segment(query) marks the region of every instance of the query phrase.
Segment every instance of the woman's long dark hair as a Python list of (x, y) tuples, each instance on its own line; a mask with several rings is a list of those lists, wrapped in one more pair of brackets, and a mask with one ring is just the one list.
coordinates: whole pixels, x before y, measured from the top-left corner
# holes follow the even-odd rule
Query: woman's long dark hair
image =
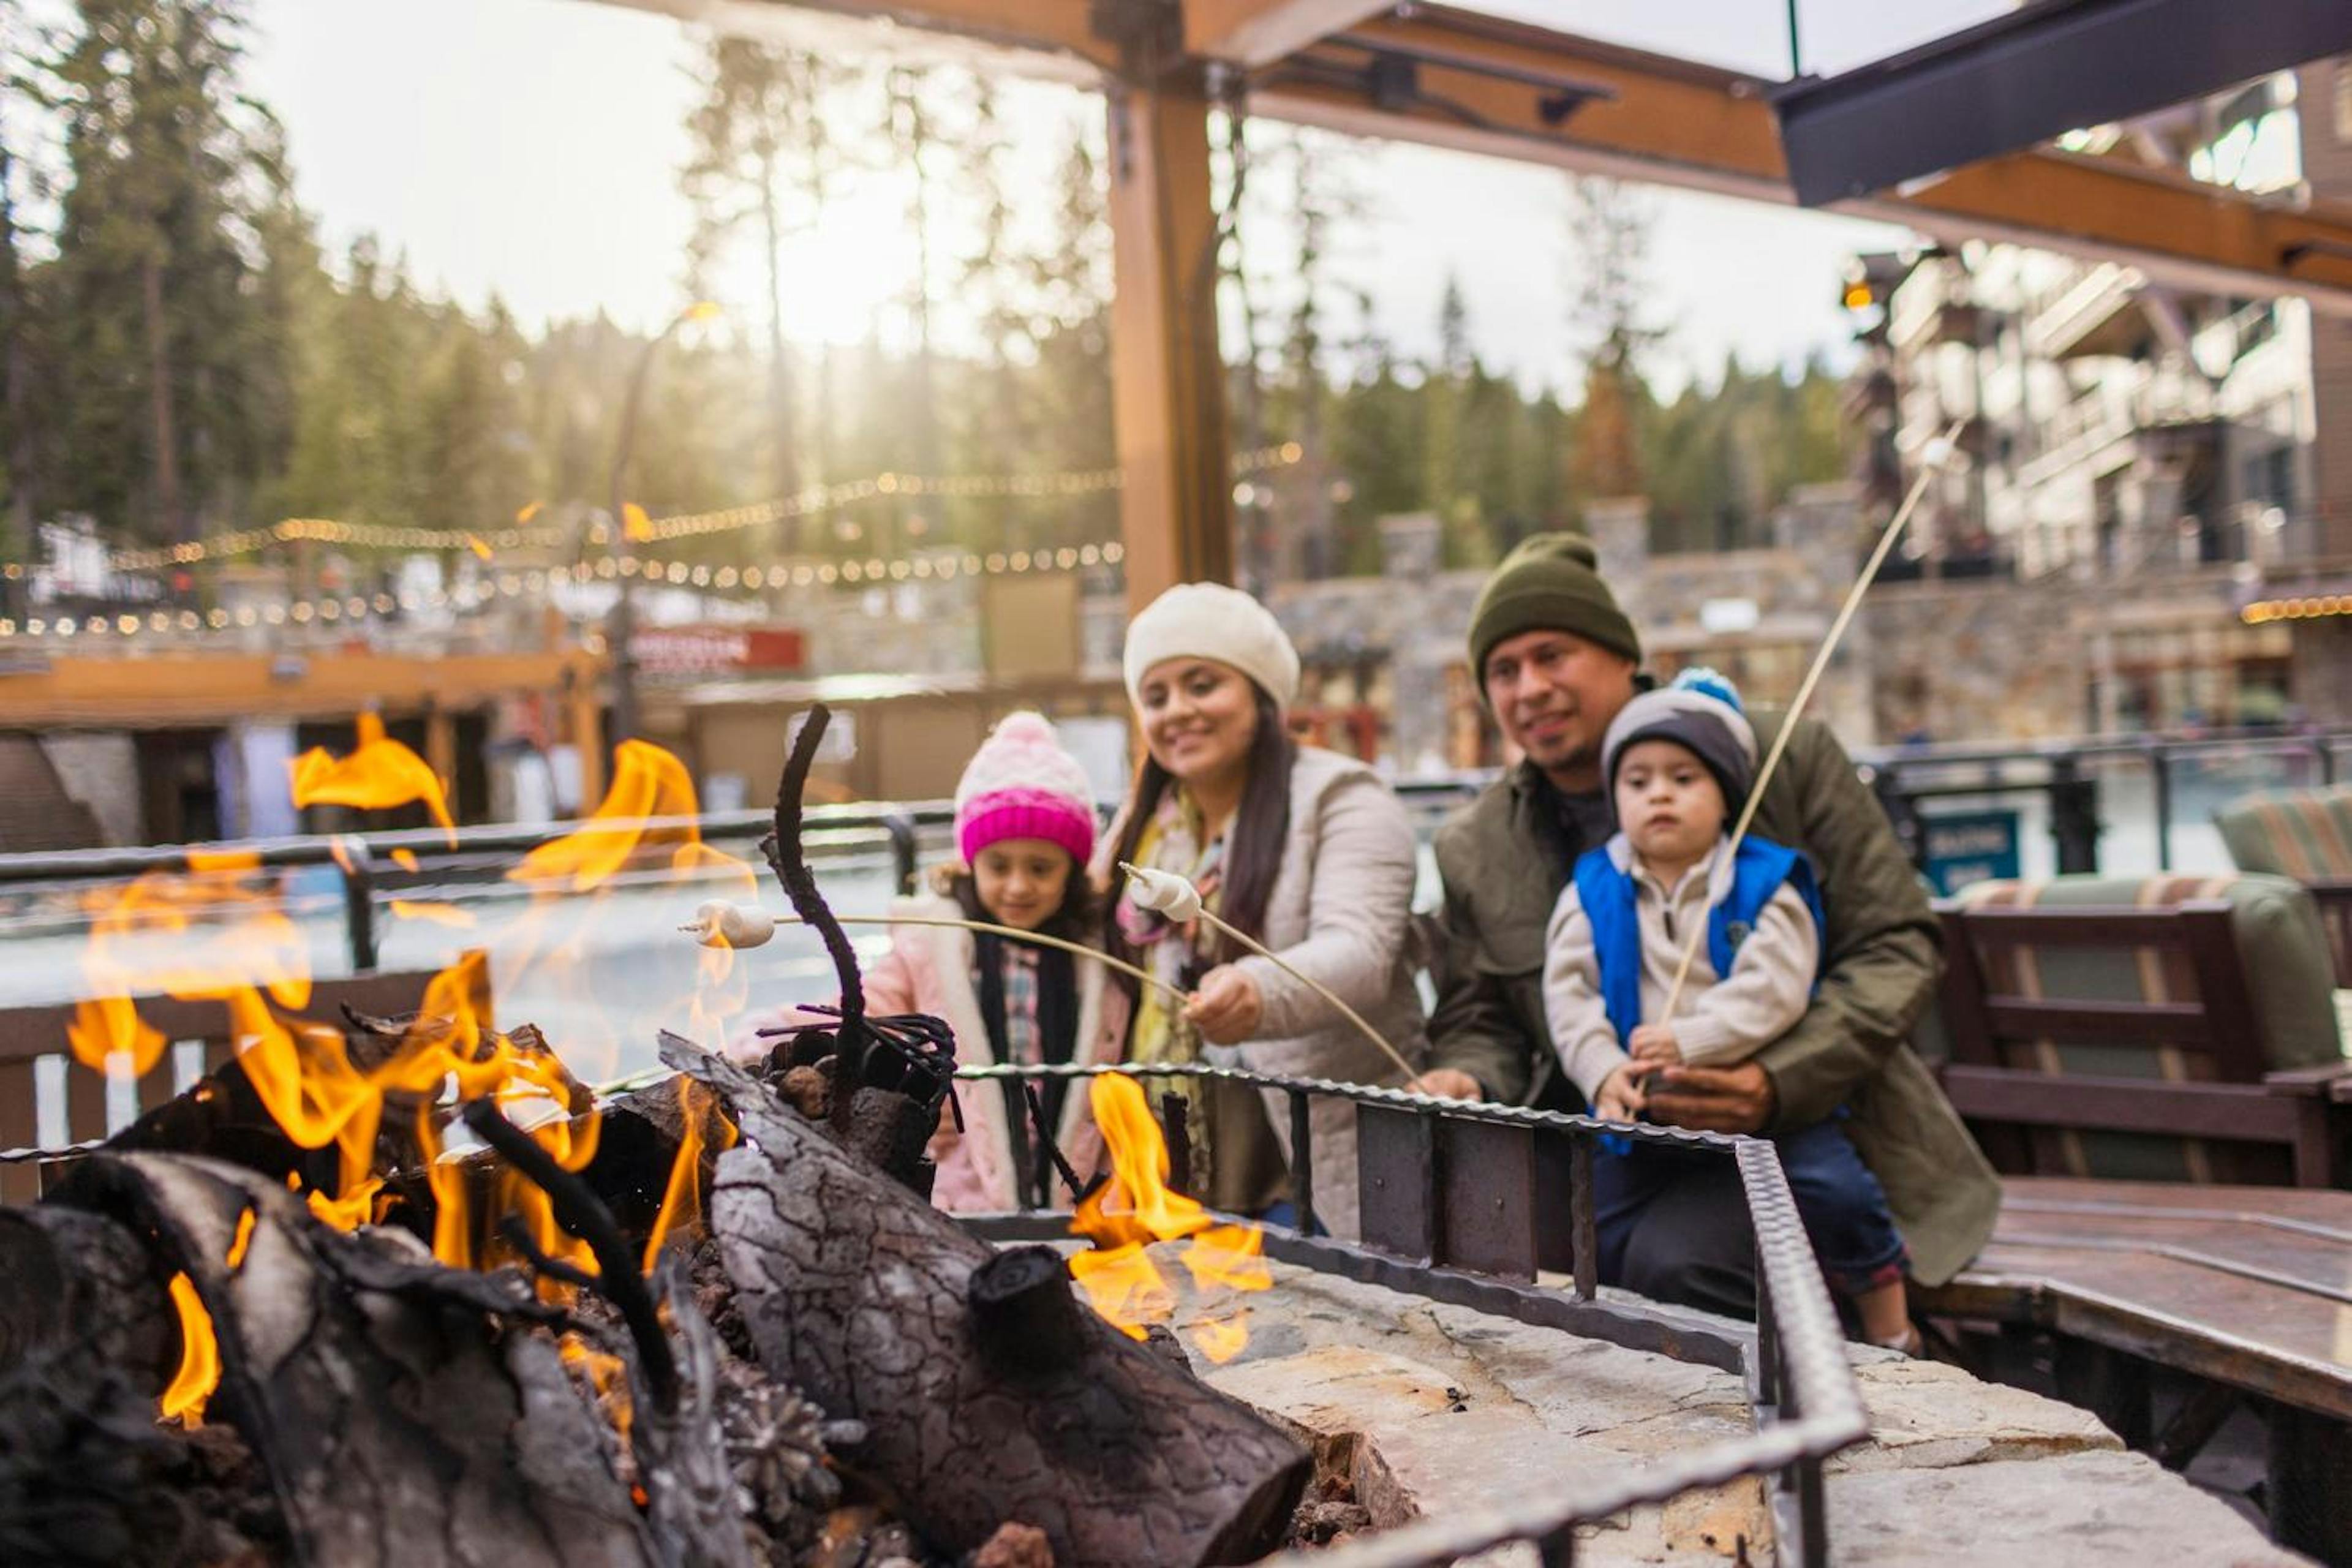
[[(1261, 942), (1265, 911), (1279, 868), (1290, 826), (1291, 771), (1297, 752), (1274, 698), (1252, 681), (1257, 723), (1245, 760), (1246, 778), (1226, 847), (1218, 911), (1221, 919)], [(1147, 751), (1139, 769), (1114, 859), (1132, 863), (1136, 848), (1173, 778)], [(1111, 954), (1133, 963), (1136, 956), (1113, 921), (1108, 921), (1106, 936)], [(1229, 940), (1222, 939), (1221, 958), (1229, 960), (1241, 955)], [(1122, 878), (1114, 868), (1114, 887)]]

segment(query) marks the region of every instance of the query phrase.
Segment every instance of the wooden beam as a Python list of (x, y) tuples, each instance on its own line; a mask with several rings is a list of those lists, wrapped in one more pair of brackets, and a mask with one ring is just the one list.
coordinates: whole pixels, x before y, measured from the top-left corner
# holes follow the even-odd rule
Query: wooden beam
[(462, 820), (462, 805), (458, 793), (458, 761), (456, 715), (450, 708), (436, 701), (429, 706), (425, 715), (425, 762), (441, 784), (451, 817)]
[[(1780, 83), (1440, 5), (1420, 4), (1366, 17), (1253, 69), (1248, 110), (1262, 117), (1784, 205), (1794, 200), (1768, 93)], [(2322, 312), (2352, 317), (2352, 208), (2254, 195), (2111, 159), (2078, 157), (2043, 148), (1973, 164), (1914, 188), (1878, 193), (1830, 209), (1914, 226), (1944, 240), (1980, 237), (2130, 263), (2159, 281), (2203, 291), (2305, 297)], [(1139, 74), (1106, 34), (1129, 22), (1144, 37), (1161, 14), (1140, 0), (617, 0), (730, 27), (798, 8), (889, 19), (1035, 52), (1033, 58)], [(1387, 9), (1346, 0), (1187, 0), (1184, 43), (1245, 59), (1262, 52), (1252, 29), (1288, 28), (1310, 37), (1334, 16)], [(1375, 103), (1368, 69), (1377, 58), (1391, 68)]]
[[(1251, 112), (1356, 134), (1404, 140), (1685, 188), (1785, 204), (1793, 200), (1764, 80), (1442, 6), (1423, 5), (1407, 16), (1372, 19), (1297, 54), (1254, 79)], [(2037, 149), (1976, 163), (1912, 187), (1834, 205), (1831, 210), (1910, 226), (1941, 238), (2000, 239), (2136, 265), (2158, 280), (2201, 290), (2305, 297), (2319, 310), (2352, 316), (2352, 209), (2324, 203), (2302, 207), (2116, 159)], [(1415, 100), (1376, 107), (1360, 81), (1368, 64), (1381, 55), (1414, 63)], [(1547, 77), (1605, 91), (1558, 116), (1558, 96), (1534, 79)]]
[(554, 689), (569, 677), (593, 692), (600, 682), (604, 660), (579, 649), (540, 654), (454, 655), (439, 658), (390, 658), (342, 651), (307, 655), (297, 668), (283, 656), (176, 654), (144, 658), (56, 656), (46, 669), (0, 675), (0, 722), (9, 727), (158, 728), (223, 724), (240, 718), (345, 719), (372, 705), (389, 716), (474, 707), (497, 698)]
[(1183, 40), (1187, 53), (1251, 68), (1268, 65), (1328, 36), (1391, 8), (1394, 0), (1183, 0)]
[(1173, 583), (1200, 580), (1232, 581), (1234, 563), (1231, 489), (1223, 379), (1215, 319), (1215, 216), (1212, 203), (1206, 99), (1198, 86), (1165, 84), (1153, 89), (1109, 89), (1109, 207), (1113, 232), (1115, 288), (1111, 336), (1115, 432), (1123, 476), (1121, 505), (1125, 573), (1130, 606), (1139, 608)]
[(606, 0), (630, 8), (660, 12), (726, 33), (752, 37), (791, 35), (791, 12), (819, 12), (894, 23), (909, 28), (954, 36), (1007, 48), (1056, 53), (1108, 68), (1118, 64), (1117, 51), (1094, 27), (1093, 0), (791, 0), (785, 5), (774, 0)]

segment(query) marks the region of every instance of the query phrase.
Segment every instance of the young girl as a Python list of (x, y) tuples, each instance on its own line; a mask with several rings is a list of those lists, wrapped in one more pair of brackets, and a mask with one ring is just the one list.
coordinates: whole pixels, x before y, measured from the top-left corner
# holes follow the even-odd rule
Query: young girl
[[(968, 764), (956, 791), (955, 833), (961, 859), (935, 872), (931, 894), (895, 901), (892, 915), (982, 921), (1095, 945), (1096, 902), (1084, 871), (1097, 837), (1097, 814), (1087, 775), (1042, 716), (1024, 710), (1004, 718)], [(944, 1020), (955, 1035), (959, 1066), (1116, 1060), (1117, 1040), (1104, 1038), (1104, 967), (1058, 949), (955, 926), (893, 925), (891, 949), (863, 975), (866, 1009), (873, 1015), (923, 1013)], [(1035, 1132), (1018, 1082), (960, 1084), (962, 1132), (945, 1110), (928, 1151), (937, 1166), (933, 1202), (950, 1211), (1006, 1211), (1026, 1206), (1033, 1196), (1066, 1205), (1068, 1199)], [(1084, 1082), (1051, 1079), (1035, 1083), (1060, 1150), (1082, 1168), (1091, 1167), (1091, 1127)]]

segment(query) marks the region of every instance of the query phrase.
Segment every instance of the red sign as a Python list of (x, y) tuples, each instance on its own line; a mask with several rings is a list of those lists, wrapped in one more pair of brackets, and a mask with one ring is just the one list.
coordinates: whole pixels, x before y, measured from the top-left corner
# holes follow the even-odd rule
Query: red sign
[(799, 671), (804, 665), (804, 637), (796, 627), (689, 626), (639, 630), (632, 639), (632, 650), (640, 671), (647, 675), (695, 676), (749, 671), (782, 674)]

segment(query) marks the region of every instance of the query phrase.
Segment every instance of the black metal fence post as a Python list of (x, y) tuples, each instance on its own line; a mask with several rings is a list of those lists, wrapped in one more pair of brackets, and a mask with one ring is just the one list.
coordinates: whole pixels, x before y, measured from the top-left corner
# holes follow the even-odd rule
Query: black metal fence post
[(1314, 1234), (1316, 1227), (1313, 1201), (1311, 1110), (1307, 1091), (1297, 1089), (1287, 1090), (1290, 1125), (1291, 1197), (1295, 1214), (1295, 1228), (1301, 1237)]
[(904, 813), (892, 812), (883, 816), (879, 821), (890, 842), (897, 890), (899, 896), (911, 896), (917, 891), (918, 849), (915, 822)]
[(1924, 825), (1915, 799), (1903, 789), (1899, 767), (1891, 763), (1879, 765), (1863, 764), (1864, 776), (1885, 811), (1898, 842), (1915, 867), (1924, 868), (1926, 853)]
[(2151, 773), (2158, 865), (2160, 871), (2169, 872), (2172, 868), (2172, 782), (2169, 752), (2161, 742), (2147, 747), (2147, 756)]
[(2092, 873), (2098, 869), (2098, 784), (2096, 779), (2083, 776), (2079, 761), (2072, 755), (2061, 755), (2052, 760), (2048, 792), (2052, 812), (2051, 831), (2056, 847), (2057, 870), (2062, 874)]
[(379, 951), (373, 900), (374, 883), (373, 857), (365, 840), (354, 835), (337, 839), (335, 858), (343, 884), (347, 940), (354, 973), (371, 973), (378, 967)]

